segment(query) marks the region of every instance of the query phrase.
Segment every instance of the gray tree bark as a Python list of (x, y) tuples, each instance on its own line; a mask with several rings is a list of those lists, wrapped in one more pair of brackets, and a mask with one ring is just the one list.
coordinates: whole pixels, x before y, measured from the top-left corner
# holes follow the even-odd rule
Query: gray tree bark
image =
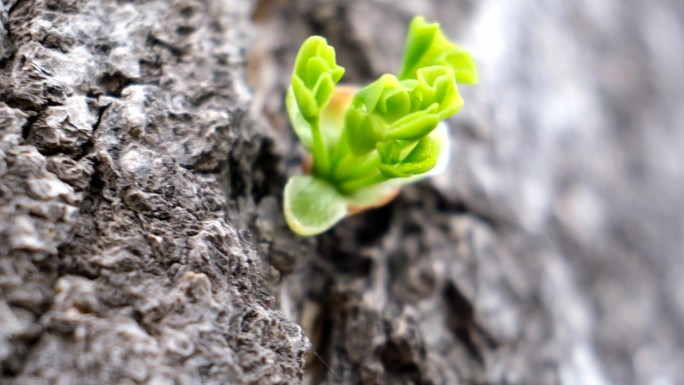
[(230, 186), (229, 199), (222, 185), (222, 172), (253, 163), (260, 158), (266, 142), (246, 117), (248, 98), (244, 73), (244, 54), (249, 6), (243, 2), (155, 1), (128, 4), (115, 1), (22, 1), (2, 4), (3, 58), (0, 74), (0, 124), (2, 135), (0, 173), (0, 357), (3, 384), (271, 384), (299, 383), (309, 343), (299, 326), (276, 309), (262, 277), (259, 256), (245, 229), (226, 219), (227, 206), (238, 200), (255, 199), (266, 169), (244, 172)]
[[(19, 0), (0, 4), (0, 384), (684, 384), (684, 241), (684, 169), (679, 163), (684, 146), (684, 77), (679, 75), (684, 53), (684, 6), (667, 0), (644, 2), (430, 1), (384, 1), (264, 0), (252, 3), (235, 0), (155, 0), (146, 2)], [(448, 34), (471, 49), (479, 62), (481, 84), (461, 89), (467, 106), (452, 119), (452, 161), (445, 175), (408, 188), (389, 206), (349, 218), (321, 237), (302, 239), (289, 232), (280, 211), (281, 192), (287, 177), (297, 172), (303, 153), (287, 123), (282, 100), (298, 45), (310, 34), (323, 34), (335, 48), (347, 82), (367, 82), (398, 67), (408, 22), (417, 13), (442, 23)]]

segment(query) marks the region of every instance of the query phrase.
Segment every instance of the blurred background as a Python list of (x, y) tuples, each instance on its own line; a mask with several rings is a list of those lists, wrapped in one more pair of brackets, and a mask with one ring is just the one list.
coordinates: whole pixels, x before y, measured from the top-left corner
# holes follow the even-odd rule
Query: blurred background
[(581, 1), (483, 0), (387, 1), (261, 0), (253, 7), (254, 37), (249, 52), (248, 76), (255, 94), (252, 109), (269, 126), (286, 175), (295, 173), (303, 154), (287, 121), (282, 98), (298, 47), (309, 34), (323, 35), (336, 49), (339, 63), (347, 69), (343, 82), (368, 83), (384, 73), (398, 71), (408, 24), (415, 14), (440, 23), (448, 36), (474, 53), (480, 72), (480, 84), (460, 88), (467, 105), (451, 119), (452, 159), (445, 174), (404, 191), (397, 201), (382, 209), (349, 219), (316, 241), (276, 240), (265, 253), (276, 267), (284, 260), (293, 266), (274, 287), (282, 309), (305, 328), (317, 355), (310, 360), (306, 383), (563, 384), (684, 384), (684, 170), (681, 159), (684, 148), (684, 1)]

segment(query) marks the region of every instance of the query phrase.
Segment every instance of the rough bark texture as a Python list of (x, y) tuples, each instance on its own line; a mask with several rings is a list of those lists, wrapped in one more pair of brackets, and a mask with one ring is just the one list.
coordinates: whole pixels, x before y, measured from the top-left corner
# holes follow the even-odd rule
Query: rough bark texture
[[(0, 73), (1, 172), (0, 235), (0, 358), (3, 384), (155, 384), (296, 383), (301, 379), (308, 342), (300, 327), (272, 307), (273, 298), (263, 281), (258, 253), (239, 226), (226, 221), (227, 202), (220, 173), (228, 168), (227, 154), (245, 164), (252, 164), (263, 142), (244, 117), (248, 99), (243, 68), (248, 6), (242, 2), (156, 1), (121, 3), (114, 1), (26, 1), (3, 4), (4, 56)], [(253, 198), (256, 193), (247, 188), (233, 193), (232, 199)], [(248, 172), (247, 177), (254, 179), (263, 171)]]
[[(679, 71), (684, 59), (684, 6), (672, 1), (645, 2), (431, 1), (224, 1), (161, 0), (140, 2), (20, 0), (0, 4), (0, 384), (628, 384), (683, 384), (684, 378), (684, 174), (679, 160), (684, 149), (684, 80)], [(470, 48), (478, 59), (482, 83), (462, 90), (467, 106), (451, 120), (453, 161), (445, 175), (406, 189), (392, 205), (348, 219), (321, 237), (302, 239), (289, 232), (280, 213), (281, 191), (287, 176), (296, 172), (303, 153), (287, 123), (282, 98), (296, 50), (306, 36), (321, 33), (335, 46), (349, 82), (365, 82), (397, 69), (408, 21), (417, 13), (441, 22), (450, 35)]]

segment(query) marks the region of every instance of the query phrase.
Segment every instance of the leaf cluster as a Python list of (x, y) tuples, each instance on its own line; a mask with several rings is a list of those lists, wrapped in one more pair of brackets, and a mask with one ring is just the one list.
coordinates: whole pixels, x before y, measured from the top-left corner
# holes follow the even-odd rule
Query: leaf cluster
[(312, 174), (292, 177), (286, 187), (284, 197), (285, 216), (291, 228), (300, 235), (312, 235), (325, 231), (351, 212), (385, 203), (395, 195), (399, 186), (416, 180), (429, 174), (444, 158), (448, 152), (448, 137), (441, 122), (456, 113), (464, 104), (457, 83), (477, 83), (477, 72), (475, 62), (469, 53), (446, 38), (437, 23), (427, 23), (422, 17), (416, 17), (411, 24), (401, 68), (397, 75), (387, 74), (359, 90), (337, 85), (345, 71), (336, 63), (334, 50), (322, 37), (312, 36), (304, 42), (296, 58), (292, 79), (286, 98), (286, 105), (290, 119), (296, 133), (313, 158)]

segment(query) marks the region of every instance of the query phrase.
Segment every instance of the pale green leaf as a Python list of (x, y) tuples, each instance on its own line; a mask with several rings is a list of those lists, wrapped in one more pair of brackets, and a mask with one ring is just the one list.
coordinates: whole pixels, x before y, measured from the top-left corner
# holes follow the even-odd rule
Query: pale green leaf
[(324, 180), (308, 175), (292, 176), (286, 185), (284, 192), (284, 212), (287, 223), (293, 231), (302, 236), (309, 236), (319, 234), (327, 230), (347, 215), (347, 205), (343, 196), (339, 194), (335, 188)]

